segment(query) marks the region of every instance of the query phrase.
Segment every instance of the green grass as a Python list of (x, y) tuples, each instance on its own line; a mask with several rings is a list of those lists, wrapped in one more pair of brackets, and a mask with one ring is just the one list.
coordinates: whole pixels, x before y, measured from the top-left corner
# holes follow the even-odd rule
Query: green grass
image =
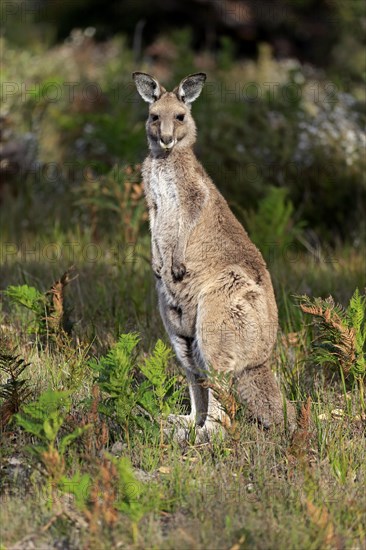
[[(2, 296), (1, 313), (2, 347), (13, 350), (31, 364), (22, 375), (29, 380), (33, 400), (47, 388), (57, 391), (72, 388), (72, 405), (54, 445), (56, 450), (65, 434), (91, 422), (92, 430), (70, 444), (64, 453), (64, 476), (71, 480), (78, 472), (99, 483), (95, 489), (101, 502), (98, 506), (90, 495), (79, 507), (74, 496), (57, 486), (51, 497), (45, 488), (53, 480), (48, 466), (28, 454), (27, 446), (37, 444), (37, 438), (28, 435), (13, 421), (6, 426), (2, 435), (2, 543), (5, 548), (31, 539), (36, 547), (61, 541), (69, 547), (111, 548), (117, 546), (143, 548), (362, 548), (366, 539), (364, 519), (366, 470), (366, 448), (364, 434), (364, 410), (357, 386), (345, 393), (338, 378), (315, 364), (309, 364), (311, 333), (305, 326), (311, 322), (299, 310), (290, 295), (305, 291), (308, 284), (313, 295), (325, 295), (328, 288), (337, 290), (339, 297), (347, 299), (362, 278), (362, 258), (345, 250), (339, 252), (339, 264), (314, 264), (305, 253), (295, 262), (276, 261), (272, 266), (280, 308), (282, 329), (273, 365), (284, 391), (300, 410), (308, 395), (312, 397), (311, 418), (305, 421), (299, 442), (292, 443), (275, 433), (265, 434), (239, 416), (236, 436), (197, 446), (188, 443), (181, 447), (133, 424), (128, 439), (122, 427), (95, 410), (92, 396), (95, 374), (88, 364), (102, 357), (123, 333), (136, 329), (141, 335), (137, 356), (141, 362), (151, 353), (158, 338), (167, 339), (157, 312), (153, 279), (147, 261), (137, 256), (135, 263), (119, 264), (106, 254), (93, 263), (87, 262), (81, 253), (73, 259), (79, 276), (65, 290), (74, 326), (72, 340), (58, 344), (29, 331), (31, 313)], [(68, 265), (67, 261), (48, 262), (41, 256), (26, 263), (13, 256), (1, 265), (1, 289), (9, 285), (29, 284), (45, 292)], [(114, 471), (109, 453), (126, 458), (132, 466), (130, 488), (140, 487), (135, 513), (122, 506), (124, 483)], [(180, 376), (175, 358), (169, 360), (168, 372)], [(67, 237), (60, 232), (57, 242), (62, 243)], [(98, 243), (105, 252), (109, 242)]]

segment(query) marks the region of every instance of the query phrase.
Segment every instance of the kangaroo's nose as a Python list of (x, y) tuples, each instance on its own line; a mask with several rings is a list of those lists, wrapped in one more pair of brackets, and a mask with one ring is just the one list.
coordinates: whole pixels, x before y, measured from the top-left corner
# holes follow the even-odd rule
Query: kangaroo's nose
[(161, 138), (161, 142), (165, 145), (169, 145), (173, 140), (172, 136), (168, 135), (163, 136), (162, 134)]

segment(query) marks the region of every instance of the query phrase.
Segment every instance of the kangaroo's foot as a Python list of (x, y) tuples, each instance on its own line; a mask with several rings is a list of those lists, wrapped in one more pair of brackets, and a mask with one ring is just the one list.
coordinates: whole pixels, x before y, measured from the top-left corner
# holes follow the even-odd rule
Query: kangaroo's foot
[(196, 430), (196, 423), (194, 415), (178, 415), (170, 414), (167, 419), (167, 424), (164, 430), (165, 435), (168, 440), (172, 438), (178, 443), (182, 443), (194, 440), (195, 436), (194, 434)]
[(170, 414), (167, 419), (169, 423), (180, 428), (183, 428), (190, 429), (196, 425), (196, 422), (195, 415), (190, 414), (188, 415), (178, 415)]
[(218, 438), (224, 439), (227, 433), (223, 426), (216, 422), (210, 423), (206, 422), (204, 426), (192, 425), (189, 427), (182, 427), (176, 424), (164, 429), (164, 433), (168, 440), (172, 438), (179, 443), (186, 443), (197, 444), (210, 443), (213, 439)]
[(179, 443), (190, 442), (197, 444), (207, 443), (212, 441), (216, 437), (225, 438), (226, 432), (224, 425), (220, 421), (208, 419), (206, 421), (202, 426), (196, 424), (194, 417), (191, 415), (168, 415), (168, 421), (171, 425), (165, 428), (165, 432), (166, 436), (175, 438), (173, 439)]
[(211, 442), (216, 438), (224, 439), (226, 437), (227, 433), (224, 427), (220, 422), (207, 420), (203, 426), (196, 428), (196, 434), (195, 443), (197, 444)]

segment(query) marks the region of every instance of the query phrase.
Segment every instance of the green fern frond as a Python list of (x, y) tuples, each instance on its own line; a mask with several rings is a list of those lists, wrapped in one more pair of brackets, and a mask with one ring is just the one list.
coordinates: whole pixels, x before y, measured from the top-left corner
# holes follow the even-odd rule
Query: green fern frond
[(30, 396), (31, 392), (28, 379), (20, 379), (20, 377), (24, 371), (30, 364), (25, 362), (25, 360), (19, 356), (12, 353), (0, 353), (0, 370), (4, 372), (8, 377), (7, 381), (0, 385), (0, 397), (4, 400), (0, 407), (0, 424), (2, 428), (10, 421), (11, 417), (19, 411), (21, 406), (27, 399)]
[(270, 252), (265, 248), (276, 246), (283, 248), (291, 244), (301, 232), (303, 228), (304, 223), (295, 223), (293, 219), (294, 208), (292, 203), (288, 198), (288, 192), (286, 188), (270, 187), (267, 195), (260, 201), (256, 212), (251, 211), (244, 213), (245, 223), (252, 241), (265, 253)]
[(125, 431), (127, 438), (132, 426), (137, 426), (141, 429), (148, 430), (153, 430), (158, 426), (160, 416), (165, 416), (173, 411), (181, 395), (181, 390), (176, 389), (176, 377), (168, 375), (167, 364), (172, 352), (162, 341), (158, 340), (152, 353), (139, 362), (135, 348), (141, 339), (137, 333), (122, 334), (119, 340), (105, 356), (91, 362), (90, 365), (96, 374), (96, 381), (104, 395), (99, 407), (100, 412), (115, 419)]
[(73, 323), (70, 318), (70, 310), (65, 305), (64, 295), (65, 287), (76, 278), (73, 267), (71, 267), (57, 280), (52, 285), (44, 294), (34, 287), (26, 285), (10, 286), (4, 291), (4, 295), (8, 297), (12, 303), (20, 305), (32, 311), (34, 315), (31, 324), (28, 328), (29, 332), (41, 335), (52, 336), (55, 341), (61, 335), (61, 341), (63, 336), (71, 333)]
[(156, 344), (154, 349), (151, 355), (147, 359), (146, 357), (144, 364), (140, 368), (141, 371), (146, 377), (153, 386), (158, 386), (165, 382), (167, 375), (166, 368), (167, 362), (171, 355), (171, 349), (169, 348), (159, 339)]
[(161, 340), (158, 340), (152, 353), (139, 368), (142, 374), (146, 377), (140, 403), (147, 411), (151, 415), (159, 414), (168, 415), (172, 410), (176, 404), (180, 396), (180, 392), (174, 390), (177, 378), (173, 376), (168, 376), (167, 368), (167, 364), (172, 354), (171, 349), (164, 344)]
[(336, 366), (342, 371), (343, 376), (360, 380), (366, 376), (366, 359), (365, 354), (366, 332), (365, 326), (366, 316), (365, 308), (366, 296), (362, 296), (356, 288), (347, 308), (335, 303), (332, 297), (325, 299), (302, 296), (298, 297), (302, 311), (313, 316), (317, 334), (313, 344), (312, 359), (322, 366)]
[(23, 306), (32, 311), (38, 315), (44, 314), (46, 304), (46, 300), (44, 295), (34, 287), (26, 285), (22, 285), (16, 286), (11, 285), (4, 291), (4, 295), (8, 297), (12, 302)]

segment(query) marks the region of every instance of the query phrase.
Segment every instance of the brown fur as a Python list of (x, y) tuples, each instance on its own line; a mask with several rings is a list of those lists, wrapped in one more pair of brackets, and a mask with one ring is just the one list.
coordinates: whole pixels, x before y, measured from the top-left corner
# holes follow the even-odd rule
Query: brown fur
[[(186, 373), (191, 397), (191, 415), (181, 419), (183, 424), (194, 423), (207, 432), (214, 430), (217, 422), (225, 420), (225, 414), (209, 389), (203, 383), (209, 367), (219, 372), (230, 373), (240, 399), (246, 403), (249, 415), (266, 427), (284, 424), (283, 402), (281, 393), (269, 365), (278, 327), (277, 309), (270, 276), (262, 257), (195, 156), (192, 147), (195, 141), (196, 129), (189, 105), (198, 97), (206, 76), (200, 73), (186, 77), (173, 92), (166, 92), (154, 78), (143, 73), (133, 73), (139, 93), (151, 104), (146, 125), (150, 153), (143, 164), (143, 179), (150, 220), (152, 240), (152, 264), (157, 280), (160, 313), (177, 355)], [(287, 416), (291, 431), (295, 425), (295, 412), (293, 406), (287, 402)]]

